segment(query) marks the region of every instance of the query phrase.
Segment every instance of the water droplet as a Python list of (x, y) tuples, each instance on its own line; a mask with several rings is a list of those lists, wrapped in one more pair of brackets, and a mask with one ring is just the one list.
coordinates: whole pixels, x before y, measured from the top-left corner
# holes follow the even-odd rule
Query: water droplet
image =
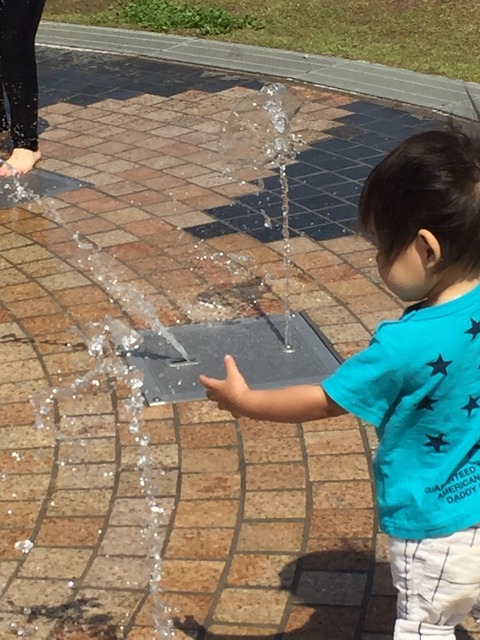
[(25, 540), (20, 540), (15, 543), (14, 548), (19, 551), (20, 551), (25, 554), (28, 554), (34, 546), (33, 542), (27, 539)]

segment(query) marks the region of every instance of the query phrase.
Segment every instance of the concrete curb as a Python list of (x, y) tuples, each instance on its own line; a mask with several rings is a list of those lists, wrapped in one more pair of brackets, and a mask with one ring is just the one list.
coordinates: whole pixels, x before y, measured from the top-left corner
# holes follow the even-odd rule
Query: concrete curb
[(274, 49), (256, 46), (228, 43), (196, 38), (121, 29), (48, 22), (41, 22), (36, 42), (42, 45), (157, 58), (170, 61), (266, 75), (301, 81), (332, 89), (383, 99), (392, 100), (472, 120), (480, 119), (480, 84), (436, 76), (360, 61)]

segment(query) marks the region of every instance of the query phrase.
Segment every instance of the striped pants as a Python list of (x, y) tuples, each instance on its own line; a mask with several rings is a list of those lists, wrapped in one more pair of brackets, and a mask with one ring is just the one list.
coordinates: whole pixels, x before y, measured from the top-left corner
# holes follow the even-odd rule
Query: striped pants
[(390, 537), (390, 554), (393, 583), (398, 592), (397, 609), (397, 618), (393, 640), (455, 640), (454, 628), (469, 612), (480, 619), (480, 525), (454, 533), (450, 536), (420, 540), (406, 540)]

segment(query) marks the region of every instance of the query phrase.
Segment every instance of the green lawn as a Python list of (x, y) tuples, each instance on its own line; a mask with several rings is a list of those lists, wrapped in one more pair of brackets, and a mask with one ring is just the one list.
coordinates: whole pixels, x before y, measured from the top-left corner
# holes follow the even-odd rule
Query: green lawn
[[(202, 36), (228, 41), (364, 60), (467, 80), (480, 82), (480, 13), (477, 0), (268, 0), (262, 3), (256, 0), (189, 0), (189, 4), (204, 7), (216, 7), (226, 9), (235, 16), (251, 15), (263, 24), (263, 29), (242, 28), (220, 36)], [(111, 8), (112, 0), (47, 0), (44, 18), (53, 20), (128, 27)], [(170, 33), (198, 35), (198, 30), (170, 29)], [(128, 0), (117, 0), (117, 6), (125, 5)]]

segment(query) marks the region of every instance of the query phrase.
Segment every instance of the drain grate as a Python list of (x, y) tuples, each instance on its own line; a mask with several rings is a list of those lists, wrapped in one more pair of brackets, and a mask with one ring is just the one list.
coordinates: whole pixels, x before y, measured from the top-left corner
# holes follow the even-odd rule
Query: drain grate
[[(88, 186), (92, 186), (88, 183), (53, 172), (45, 170), (35, 170), (25, 175), (17, 178), (21, 187), (25, 189), (25, 194), (21, 201), (27, 201), (32, 199), (37, 196), (42, 198), (47, 196), (54, 197), (58, 194)], [(12, 178), (0, 178), (0, 209), (4, 209), (14, 207), (17, 203), (15, 196), (17, 190)]]
[(191, 361), (187, 362), (180, 358), (175, 349), (162, 337), (149, 330), (139, 332), (145, 340), (140, 348), (127, 356), (127, 362), (144, 373), (144, 394), (148, 405), (205, 399), (204, 389), (197, 379), (201, 372), (214, 377), (224, 377), (223, 358), (225, 354), (233, 355), (249, 384), (253, 387), (274, 388), (294, 384), (318, 383), (338, 367), (340, 360), (325, 337), (312, 326), (303, 314), (295, 314), (291, 319), (291, 344), (294, 352), (286, 352), (283, 345), (285, 326), (285, 315), (274, 315), (229, 321), (186, 325), (171, 328), (171, 332), (189, 354)]

